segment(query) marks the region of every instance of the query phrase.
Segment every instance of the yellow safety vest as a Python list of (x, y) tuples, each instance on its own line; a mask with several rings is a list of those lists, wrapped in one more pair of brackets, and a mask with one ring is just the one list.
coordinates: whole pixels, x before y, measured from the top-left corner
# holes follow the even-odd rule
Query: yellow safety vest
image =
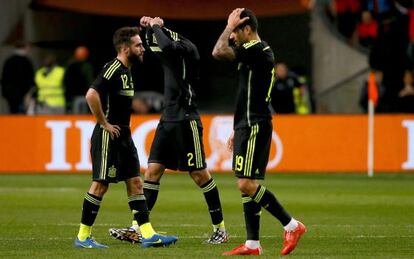
[(306, 82), (306, 80), (302, 77), (297, 78), (302, 85), (301, 87), (295, 87), (293, 90), (293, 97), (295, 106), (295, 110), (296, 114), (302, 114), (300, 115), (309, 114), (311, 110), (309, 99), (309, 96), (308, 89), (303, 86)]
[(38, 92), (37, 97), (37, 101), (51, 107), (65, 107), (65, 101), (63, 84), (64, 72), (64, 68), (59, 66), (55, 66), (49, 73), (45, 74), (46, 68), (42, 67), (36, 71), (35, 78), (35, 82), (37, 86)]

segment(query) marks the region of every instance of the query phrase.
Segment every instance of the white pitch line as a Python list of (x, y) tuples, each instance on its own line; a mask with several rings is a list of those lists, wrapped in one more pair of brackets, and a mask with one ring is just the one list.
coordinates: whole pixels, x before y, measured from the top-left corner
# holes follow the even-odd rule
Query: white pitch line
[[(387, 227), (391, 227), (395, 228), (397, 226), (394, 224), (373, 224), (369, 225), (361, 224), (352, 225), (348, 224), (338, 225), (322, 225), (318, 224), (310, 225), (312, 224), (308, 224), (305, 226), (317, 229), (320, 228), (332, 228), (332, 226), (336, 227), (357, 228), (362, 227), (366, 228)], [(157, 224), (157, 226), (166, 227), (200, 227), (211, 226), (207, 224), (178, 224), (180, 225), (174, 224)], [(58, 223), (55, 225), (60, 226), (79, 226), (79, 223)], [(94, 224), (94, 226), (110, 226), (119, 225), (119, 223), (97, 223), (99, 224)], [(403, 225), (397, 227), (401, 227), (414, 228), (414, 224), (406, 224), (408, 225)], [(239, 224), (237, 225), (233, 224), (230, 226), (235, 227), (244, 227), (244, 224)]]
[[(72, 240), (75, 238), (73, 237), (65, 237), (43, 238), (37, 238), (33, 237), (27, 238), (28, 237), (22, 238), (16, 237), (18, 238), (0, 238), (0, 241), (30, 241), (47, 240), (51, 241), (55, 240), (59, 241), (60, 240)], [(367, 236), (363, 235), (365, 236), (345, 236), (345, 238), (371, 239), (395, 238), (414, 238), (414, 236), (413, 235), (409, 236), (382, 236), (384, 235), (376, 236)], [(179, 236), (179, 239), (204, 239), (209, 237), (206, 235), (196, 235), (194, 236)], [(314, 238), (344, 238), (344, 236), (314, 236)], [(281, 236), (279, 235), (264, 235), (260, 237), (263, 238), (281, 238)], [(230, 235), (231, 238), (243, 238), (246, 236), (234, 235)]]
[[(180, 227), (187, 228), (198, 227), (211, 227), (211, 225), (207, 224), (178, 224), (180, 225), (174, 224), (156, 224), (157, 228), (162, 227), (173, 227), (175, 228)], [(118, 223), (97, 223), (99, 224), (94, 224), (94, 226), (115, 227), (118, 227), (116, 226), (120, 224)], [(79, 223), (58, 223), (57, 226), (79, 226)], [(241, 227), (245, 226), (241, 224), (239, 225), (231, 225), (237, 227)], [(32, 226), (37, 226), (37, 224), (33, 224)], [(49, 226), (50, 226), (50, 224), (46, 224)]]
[(0, 187), (0, 192), (20, 192), (18, 193), (25, 192), (32, 192), (30, 193), (39, 192), (41, 193), (46, 192), (76, 192), (79, 190), (76, 188), (62, 187), (58, 188), (54, 187), (47, 188), (49, 187), (23, 187), (19, 188), (11, 187)]

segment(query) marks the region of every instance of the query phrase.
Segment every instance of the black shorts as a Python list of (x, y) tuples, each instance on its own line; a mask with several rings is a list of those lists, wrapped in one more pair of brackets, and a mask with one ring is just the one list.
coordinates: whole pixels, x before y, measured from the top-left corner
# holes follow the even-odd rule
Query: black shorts
[(189, 171), (189, 172), (206, 168), (204, 148), (202, 138), (202, 134), (203, 128), (200, 120), (188, 120), (186, 121), (170, 122), (160, 121), (157, 127), (154, 139), (151, 148), (148, 163), (159, 163), (172, 170)]
[(106, 131), (98, 124), (97, 124), (94, 129), (91, 139), (91, 153), (92, 161), (93, 179), (94, 181), (113, 182), (123, 181), (140, 175), (139, 169), (140, 167), (136, 148), (131, 137), (131, 132), (129, 127), (121, 127), (120, 136), (114, 140), (111, 139), (110, 134)]
[(264, 179), (269, 156), (272, 136), (272, 126), (271, 121), (263, 121), (248, 127), (236, 129), (234, 133), (233, 162), (232, 168), (235, 173), (236, 177), (242, 178), (259, 179)]

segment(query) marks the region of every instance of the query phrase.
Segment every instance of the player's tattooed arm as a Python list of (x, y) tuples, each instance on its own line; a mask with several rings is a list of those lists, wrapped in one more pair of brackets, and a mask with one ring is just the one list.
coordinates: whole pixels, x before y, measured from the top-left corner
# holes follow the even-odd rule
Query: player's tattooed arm
[(244, 8), (238, 8), (233, 10), (231, 14), (229, 15), (226, 28), (224, 30), (217, 41), (213, 50), (212, 54), (214, 58), (218, 59), (222, 59), (233, 60), (236, 58), (234, 50), (230, 47), (229, 43), (229, 39), (232, 32), (240, 25), (249, 18), (248, 17), (240, 18), (240, 15)]
[(233, 30), (227, 26), (220, 36), (215, 45), (212, 54), (215, 59), (219, 59), (220, 60), (222, 59), (233, 60), (235, 59), (235, 55), (234, 50), (230, 47), (229, 42), (229, 38)]

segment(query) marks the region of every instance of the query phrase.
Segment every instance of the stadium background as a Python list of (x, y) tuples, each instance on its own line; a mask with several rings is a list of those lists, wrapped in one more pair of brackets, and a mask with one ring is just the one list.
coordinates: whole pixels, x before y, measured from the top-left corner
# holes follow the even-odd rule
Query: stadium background
[[(205, 125), (204, 139), (210, 160), (213, 150), (228, 158), (222, 143), (230, 130), (228, 119), (232, 111), (235, 88), (233, 65), (215, 62), (210, 55), (216, 39), (225, 25), (226, 15), (234, 8), (242, 5), (264, 12), (259, 17), (261, 35), (275, 50), (277, 60), (285, 62), (305, 75), (313, 88), (315, 115), (276, 115), (273, 120), (275, 132), (271, 158), (276, 159), (280, 142), (285, 150), (277, 165), (269, 169), (265, 185), (272, 189), (290, 210), (307, 224), (309, 231), (293, 256), (299, 258), (412, 258), (414, 249), (414, 204), (412, 198), (414, 194), (414, 118), (412, 114), (375, 115), (374, 179), (366, 177), (367, 163), (367, 115), (359, 108), (358, 101), (361, 86), (367, 77), (367, 53), (349, 45), (328, 24), (317, 8), (310, 10), (303, 6), (314, 1), (285, 0), (243, 1), (204, 1), (183, 0), (179, 1), (88, 1), (6, 0), (0, 2), (1, 23), (0, 28), (0, 67), (11, 52), (13, 41), (23, 38), (33, 44), (31, 57), (36, 67), (40, 65), (43, 56), (50, 51), (56, 52), (60, 63), (64, 63), (78, 44), (86, 44), (91, 50), (90, 60), (97, 70), (115, 54), (110, 40), (115, 29), (121, 26), (137, 24), (137, 17), (145, 14), (165, 16), (167, 25), (193, 40), (199, 48), (203, 59), (202, 82), (198, 92), (200, 109)], [(4, 258), (21, 258), (29, 256), (41, 258), (120, 257), (131, 258), (136, 256), (173, 258), (196, 257), (212, 258), (242, 241), (244, 237), (240, 200), (233, 177), (226, 165), (213, 167), (214, 175), (220, 188), (226, 220), (231, 236), (231, 243), (217, 247), (206, 246), (201, 243), (210, 229), (205, 206), (201, 203), (201, 195), (185, 174), (168, 174), (164, 179), (159, 201), (151, 216), (156, 228), (181, 236), (180, 242), (173, 248), (162, 250), (145, 250), (110, 239), (106, 230), (111, 226), (126, 226), (130, 221), (122, 184), (113, 186), (107, 196), (95, 227), (95, 234), (102, 242), (111, 245), (110, 251), (76, 251), (71, 246), (79, 222), (79, 204), (89, 183), (88, 160), (83, 156), (88, 150), (85, 140), (93, 118), (89, 116), (21, 116), (0, 115), (0, 256)], [(145, 66), (138, 67), (135, 72), (136, 81), (142, 90), (163, 89), (159, 66), (148, 56)], [(267, 257), (277, 256), (281, 240), (281, 229), (263, 213), (262, 228), (262, 243)], [(136, 129), (156, 119), (157, 115), (133, 117), (133, 125)], [(150, 132), (144, 141), (147, 149), (152, 137)], [(215, 117), (220, 122), (216, 128), (213, 122)]]
[[(109, 60), (116, 54), (112, 44), (112, 34), (117, 28), (128, 25), (134, 26), (138, 25), (139, 17), (145, 14), (165, 16), (166, 26), (181, 33), (192, 40), (198, 47), (202, 61), (201, 74), (201, 85), (197, 88), (198, 102), (201, 111), (212, 113), (224, 112), (232, 113), (234, 106), (227, 98), (235, 92), (236, 84), (230, 77), (235, 73), (232, 65), (215, 61), (211, 55), (216, 39), (225, 25), (227, 18), (225, 10), (218, 12), (214, 10), (215, 7), (222, 8), (220, 1), (210, 1), (212, 6), (207, 14), (212, 18), (198, 18), (202, 13), (206, 17), (206, 7), (196, 5), (197, 1), (180, 1), (178, 7), (172, 10), (166, 8), (162, 9), (165, 1), (131, 1), (125, 0), (117, 3), (120, 13), (115, 13), (112, 9), (101, 11), (100, 7), (110, 5), (112, 1), (90, 1), (78, 5), (70, 1), (19, 1), (28, 3), (32, 6), (27, 10), (21, 10), (20, 16), (13, 26), (4, 30), (4, 41), (3, 50), (0, 54), (0, 61), (8, 56), (7, 45), (11, 46), (17, 38), (23, 37), (33, 44), (31, 52), (37, 67), (39, 66), (45, 54), (52, 51), (57, 55), (60, 64), (64, 64), (72, 55), (74, 48), (80, 44), (84, 44), (90, 48), (90, 60), (97, 72)], [(273, 47), (279, 61), (287, 61), (310, 76), (311, 50), (309, 40), (309, 14), (297, 1), (284, 1), (282, 6), (267, 0), (256, 3), (252, 1), (247, 1), (253, 8), (257, 6), (266, 14), (260, 21), (261, 36)], [(134, 78), (139, 91), (151, 90), (162, 91), (163, 80), (159, 75), (162, 69), (148, 50), (144, 65), (135, 68), (133, 72)], [(237, 5), (239, 1), (228, 1), (228, 10)], [(77, 6), (85, 6), (84, 10), (78, 10)], [(273, 12), (281, 16), (270, 15)], [(8, 17), (6, 9), (2, 9)], [(185, 9), (180, 13), (176, 13), (181, 9)], [(282, 9), (285, 5), (287, 10)], [(160, 6), (156, 8), (150, 6)]]

